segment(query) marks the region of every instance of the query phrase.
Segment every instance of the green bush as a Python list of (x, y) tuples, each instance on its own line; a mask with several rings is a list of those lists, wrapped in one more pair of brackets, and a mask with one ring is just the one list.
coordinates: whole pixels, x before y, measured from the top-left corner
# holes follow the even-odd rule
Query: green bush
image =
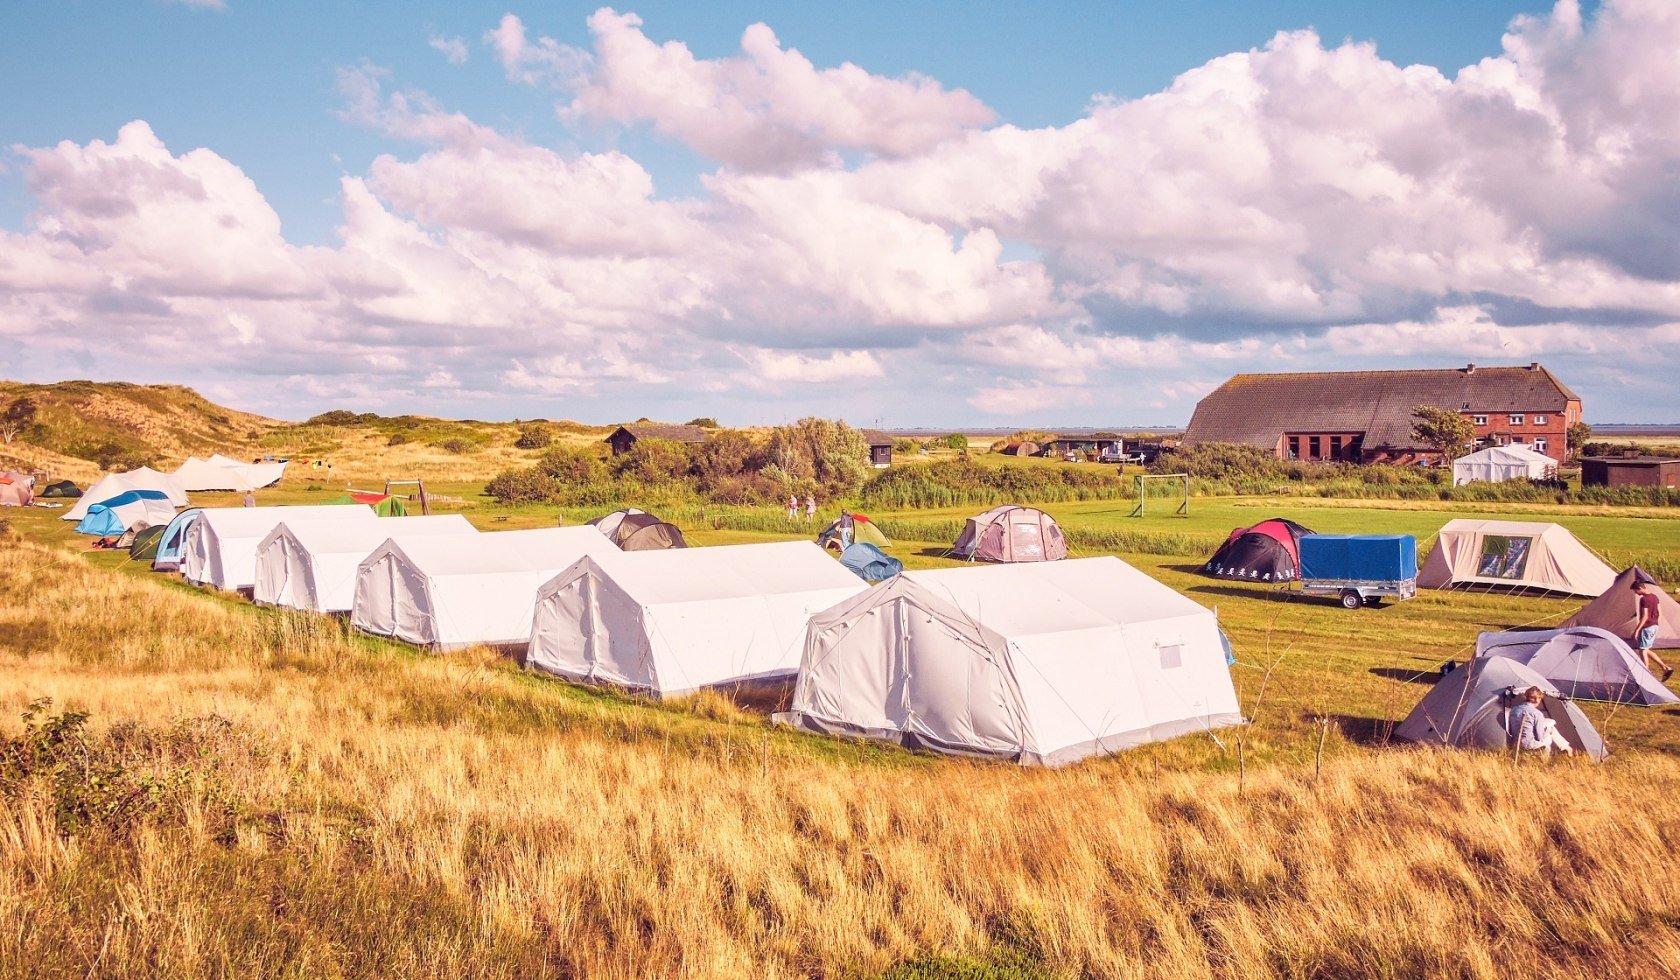
[(547, 427), (535, 426), (521, 431), (514, 443), (515, 448), (524, 449), (539, 449), (548, 447), (552, 442), (553, 438), (552, 433)]
[(313, 417), (305, 421), (302, 425), (335, 426), (353, 426), (361, 424), (362, 418), (355, 413), (345, 410), (332, 410)]
[(408, 436), (400, 432), (391, 434), (387, 441), (387, 446), (397, 446), (405, 444), (409, 442)]
[(476, 447), (473, 442), (465, 438), (453, 437), (437, 443), (438, 447), (449, 453), (460, 455), (472, 452)]
[(537, 469), (556, 480), (568, 485), (599, 483), (609, 478), (607, 463), (596, 451), (579, 447), (554, 447), (538, 458)]
[(505, 471), (492, 479), (485, 487), (485, 493), (503, 504), (541, 503), (554, 500), (560, 491), (560, 485), (551, 477), (536, 467)]

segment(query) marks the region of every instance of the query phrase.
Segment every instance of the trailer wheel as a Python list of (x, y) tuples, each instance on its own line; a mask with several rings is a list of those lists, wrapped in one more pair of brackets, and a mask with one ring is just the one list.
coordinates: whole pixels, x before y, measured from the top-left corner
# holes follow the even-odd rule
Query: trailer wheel
[(1351, 589), (1345, 589), (1340, 594), (1340, 603), (1345, 609), (1356, 610), (1360, 608), (1363, 604), (1363, 599), (1358, 591)]

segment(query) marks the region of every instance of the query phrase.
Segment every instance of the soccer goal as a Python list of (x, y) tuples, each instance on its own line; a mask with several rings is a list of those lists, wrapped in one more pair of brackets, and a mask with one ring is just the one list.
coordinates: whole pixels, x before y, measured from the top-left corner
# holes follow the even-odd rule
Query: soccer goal
[(1134, 477), (1136, 489), (1136, 504), (1129, 517), (1144, 517), (1148, 503), (1153, 497), (1157, 502), (1157, 507), (1177, 505), (1172, 516), (1189, 517), (1190, 481), (1187, 473), (1168, 474), (1138, 475)]

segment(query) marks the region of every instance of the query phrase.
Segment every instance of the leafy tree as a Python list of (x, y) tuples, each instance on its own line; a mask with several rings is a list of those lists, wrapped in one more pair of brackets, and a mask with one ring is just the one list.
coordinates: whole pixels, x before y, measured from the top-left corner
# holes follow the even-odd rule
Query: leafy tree
[(713, 429), (721, 428), (718, 422), (715, 418), (709, 417), (699, 417), (689, 420), (688, 425), (704, 428)]
[(336, 426), (354, 426), (362, 423), (362, 418), (356, 414), (347, 410), (332, 410), (320, 414), (307, 420), (303, 425)]
[(785, 477), (790, 486), (813, 485), (826, 496), (854, 495), (873, 471), (868, 461), (869, 453), (867, 442), (859, 431), (840, 421), (807, 417), (792, 424), (779, 426), (772, 430), (767, 453), (769, 460)]
[(615, 459), (614, 466), (619, 475), (647, 484), (662, 484), (682, 480), (690, 471), (690, 461), (686, 447), (681, 443), (671, 440), (652, 438), (638, 439), (631, 450)]
[(541, 449), (550, 445), (553, 437), (551, 432), (546, 426), (532, 426), (521, 431), (514, 444), (517, 449)]
[(12, 401), (0, 414), (0, 439), (6, 444), (12, 443), (16, 436), (33, 422), (38, 412), (38, 408), (35, 402), (27, 396), (20, 396)]
[(1462, 413), (1420, 404), (1413, 411), (1412, 436), (1440, 453), (1444, 459), (1452, 459), (1473, 443), (1475, 434), (1474, 423)]
[(1588, 423), (1579, 422), (1567, 428), (1566, 441), (1569, 453), (1580, 455), (1592, 435), (1592, 428)]
[(495, 477), (486, 485), (485, 492), (499, 502), (509, 504), (545, 502), (554, 499), (560, 488), (554, 479), (536, 467), (505, 471)]
[(730, 430), (722, 432), (693, 448), (693, 470), (703, 489), (709, 490), (728, 482), (730, 478), (759, 472), (767, 462), (764, 445), (743, 432)]
[(944, 437), (940, 442), (943, 447), (954, 451), (965, 452), (969, 446), (969, 442), (968, 437), (960, 433), (951, 433)]

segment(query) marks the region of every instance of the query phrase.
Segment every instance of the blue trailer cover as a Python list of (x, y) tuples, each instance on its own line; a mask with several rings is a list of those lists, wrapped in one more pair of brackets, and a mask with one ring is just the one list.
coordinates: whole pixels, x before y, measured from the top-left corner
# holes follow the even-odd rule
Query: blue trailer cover
[(1327, 580), (1394, 582), (1415, 579), (1418, 573), (1416, 538), (1411, 535), (1340, 535), (1315, 534), (1302, 536), (1299, 543), (1303, 580)]

